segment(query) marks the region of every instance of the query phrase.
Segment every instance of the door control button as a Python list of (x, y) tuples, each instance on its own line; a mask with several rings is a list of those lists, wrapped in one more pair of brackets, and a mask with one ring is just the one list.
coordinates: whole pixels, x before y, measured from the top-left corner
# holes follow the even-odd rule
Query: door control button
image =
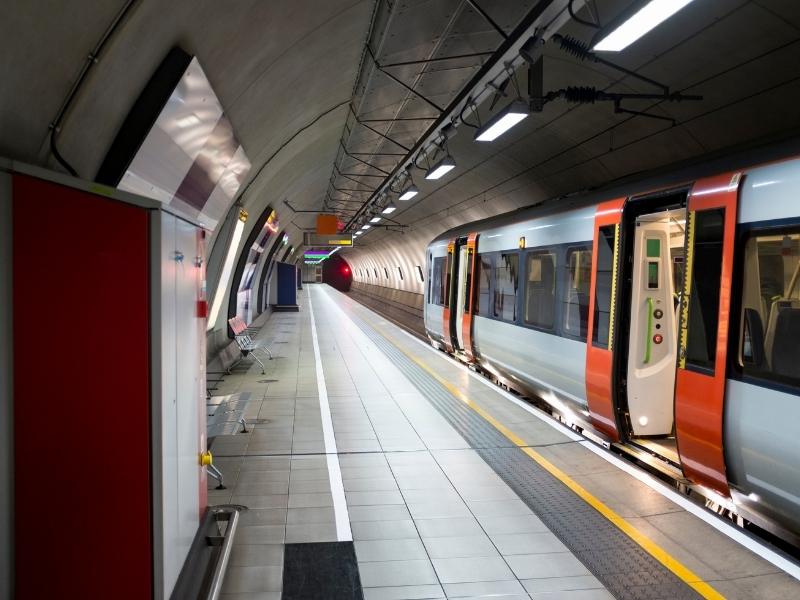
[(659, 319), (663, 317), (663, 311), (660, 309), (656, 309), (653, 314), (656, 319)]
[(663, 337), (661, 334), (657, 334), (653, 336), (653, 340), (655, 344), (661, 344), (663, 341)]

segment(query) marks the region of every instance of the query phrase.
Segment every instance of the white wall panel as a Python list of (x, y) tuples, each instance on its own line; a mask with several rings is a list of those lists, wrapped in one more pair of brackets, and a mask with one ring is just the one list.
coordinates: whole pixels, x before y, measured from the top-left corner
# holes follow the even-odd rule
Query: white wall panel
[(175, 282), (174, 313), (176, 339), (174, 349), (176, 356), (174, 375), (176, 382), (176, 401), (175, 405), (176, 421), (176, 452), (178, 516), (176, 545), (172, 550), (182, 563), (188, 552), (197, 529), (200, 512), (199, 501), (200, 474), (199, 455), (205, 448), (200, 449), (198, 431), (200, 402), (205, 403), (201, 391), (201, 361), (205, 356), (203, 344), (204, 335), (199, 335), (196, 303), (198, 298), (198, 272), (195, 260), (197, 253), (197, 229), (189, 223), (173, 217), (175, 221), (173, 255), (184, 258), (180, 261), (174, 259)]
[(169, 597), (184, 561), (178, 551), (180, 544), (179, 475), (178, 444), (177, 381), (175, 376), (177, 365), (177, 331), (175, 298), (176, 292), (176, 272), (179, 267), (175, 260), (176, 234), (176, 217), (162, 212), (156, 218), (160, 218), (161, 234), (160, 254), (158, 258), (161, 276), (160, 305), (160, 339), (161, 359), (159, 368), (161, 383), (161, 434), (162, 460), (161, 467), (162, 545), (161, 549), (163, 570), (161, 588), (165, 597)]

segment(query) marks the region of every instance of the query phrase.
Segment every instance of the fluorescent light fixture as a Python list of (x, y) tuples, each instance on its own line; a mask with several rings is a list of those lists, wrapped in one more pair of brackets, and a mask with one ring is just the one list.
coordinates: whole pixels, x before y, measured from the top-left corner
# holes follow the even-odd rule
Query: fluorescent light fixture
[(367, 230), (371, 228), (371, 225), (367, 224), (365, 224), (360, 228), (363, 230)]
[(494, 140), (523, 120), (529, 116), (529, 107), (523, 100), (515, 100), (497, 114), (484, 125), (475, 132), (475, 141), (489, 142)]
[(357, 236), (358, 236), (362, 234), (364, 232), (360, 231), (357, 231), (352, 235)]
[(411, 199), (419, 193), (419, 190), (416, 185), (412, 184), (399, 196), (398, 200), (402, 201), (406, 201)]
[(237, 252), (238, 246), (242, 236), (245, 224), (243, 220), (237, 217), (235, 224), (233, 233), (223, 266), (218, 285), (212, 301), (212, 305), (207, 324), (207, 331), (213, 329), (221, 308), (222, 301), (229, 282)]
[(428, 170), (425, 176), (425, 179), (430, 180), (438, 180), (455, 167), (455, 162), (452, 156), (448, 155)]
[(393, 213), (397, 208), (393, 203), (389, 203), (381, 212), (385, 215)]
[(594, 44), (592, 50), (597, 51), (607, 51), (614, 52), (623, 50), (683, 8), (693, 0), (647, 0), (643, 2), (641, 0), (635, 3), (616, 20), (602, 30), (599, 35), (599, 41)]
[(370, 220), (371, 223), (378, 223), (381, 219), (381, 217), (377, 216), (373, 217)]

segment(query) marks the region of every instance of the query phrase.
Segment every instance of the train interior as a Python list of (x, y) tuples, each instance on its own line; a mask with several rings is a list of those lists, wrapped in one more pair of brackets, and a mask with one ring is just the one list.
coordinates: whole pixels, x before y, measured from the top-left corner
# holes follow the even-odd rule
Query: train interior
[(679, 311), (681, 294), (684, 287), (684, 271), (686, 228), (686, 193), (680, 193), (634, 203), (632, 212), (626, 215), (627, 226), (622, 256), (628, 257), (623, 266), (622, 276), (629, 294), (622, 294), (623, 310), (620, 337), (628, 336), (627, 352), (622, 353), (618, 367), (620, 385), (619, 408), (628, 425), (628, 443), (659, 460), (678, 468), (680, 463), (676, 444), (674, 418), (674, 396), (678, 351)]
[(743, 342), (740, 347), (739, 362), (749, 372), (756, 375), (767, 372), (773, 376), (797, 379), (800, 375), (800, 365), (789, 357), (797, 346), (797, 333), (800, 323), (800, 234), (786, 231), (772, 235), (754, 236), (747, 241), (744, 248), (744, 272), (742, 324)]

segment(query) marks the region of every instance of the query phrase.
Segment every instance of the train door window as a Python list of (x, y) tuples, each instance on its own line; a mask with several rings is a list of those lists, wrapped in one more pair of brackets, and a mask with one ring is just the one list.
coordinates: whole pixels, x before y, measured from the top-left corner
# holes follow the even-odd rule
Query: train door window
[(614, 267), (614, 249), (617, 225), (601, 226), (598, 232), (598, 247), (595, 294), (593, 344), (608, 348), (610, 335), (613, 275)]
[(420, 283), (424, 283), (424, 279), (422, 267), (418, 265), (416, 267), (418, 280)]
[(688, 336), (686, 342), (686, 365), (704, 370), (713, 370), (715, 365), (719, 316), (720, 282), (722, 263), (724, 224), (724, 208), (696, 212), (694, 216), (691, 284), (688, 311)]
[(496, 318), (512, 322), (516, 321), (516, 315), (519, 257), (517, 253), (512, 254), (501, 254), (498, 258), (495, 268), (494, 295), (494, 307), (493, 314)]
[(568, 248), (566, 257), (563, 299), (564, 306), (563, 315), (563, 334), (585, 340), (588, 327), (588, 315), (592, 253), (591, 248), (587, 246)]
[(555, 303), (556, 281), (555, 273), (556, 265), (556, 258), (553, 252), (547, 250), (534, 252), (526, 254), (526, 276), (524, 320), (526, 324), (548, 329), (553, 329), (555, 321)]
[(445, 279), (444, 274), (446, 258), (444, 257), (437, 257), (433, 259), (432, 275), (431, 280), (430, 303), (442, 306), (445, 304)]
[(403, 279), (403, 274), (401, 269), (402, 268), (398, 266), (397, 269), (398, 269), (399, 277), (402, 282)]
[(752, 235), (745, 244), (742, 295), (742, 307), (739, 361), (745, 374), (794, 386), (800, 386), (800, 284), (800, 229), (779, 234)]
[(492, 273), (492, 256), (488, 254), (479, 254), (477, 258), (476, 266), (478, 283), (478, 292), (476, 296), (476, 301), (474, 309), (474, 314), (485, 316), (489, 316), (491, 308), (490, 284)]

